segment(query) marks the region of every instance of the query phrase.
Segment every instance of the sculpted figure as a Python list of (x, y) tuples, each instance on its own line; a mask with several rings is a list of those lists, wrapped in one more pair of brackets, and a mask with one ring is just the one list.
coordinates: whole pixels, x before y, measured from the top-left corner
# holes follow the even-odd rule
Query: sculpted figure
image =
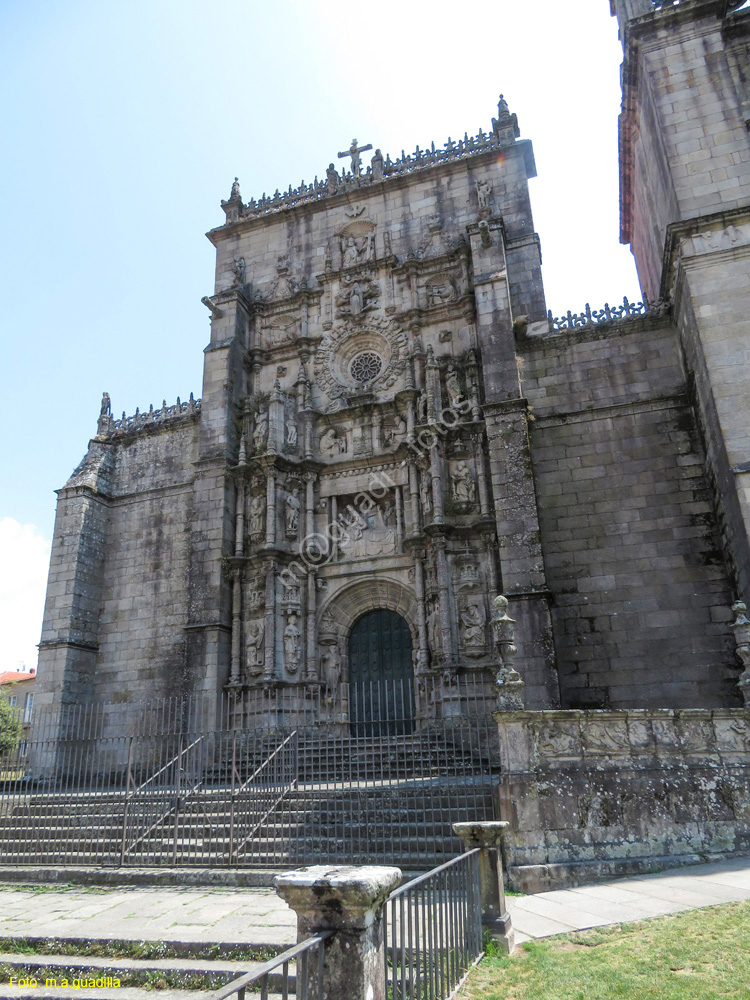
[(428, 635), (430, 647), (433, 654), (440, 650), (442, 644), (441, 639), (440, 618), (439, 603), (436, 599), (432, 601), (428, 618)]
[(246, 661), (248, 674), (252, 676), (257, 676), (263, 672), (263, 667), (264, 623), (261, 621), (250, 623), (248, 631), (248, 636), (246, 642)]
[(287, 442), (291, 446), (296, 446), (298, 438), (298, 435), (295, 417), (291, 416), (286, 420)]
[(463, 503), (473, 503), (475, 499), (475, 486), (471, 472), (465, 462), (460, 462), (456, 470), (451, 476), (453, 497), (456, 502)]
[(340, 453), (340, 443), (337, 439), (336, 431), (332, 428), (328, 428), (321, 436), (319, 443), (319, 449), (322, 456), (329, 459)]
[(360, 251), (353, 236), (349, 236), (343, 248), (343, 256), (342, 263), (345, 268), (354, 266), (360, 261)]
[(104, 392), (102, 396), (102, 400), (100, 412), (100, 416), (111, 416), (111, 405), (110, 396), (108, 392)]
[(257, 416), (253, 436), (253, 445), (256, 452), (262, 451), (266, 442), (268, 427), (268, 414), (264, 411), (260, 411)]
[(294, 673), (298, 670), (301, 650), (301, 633), (296, 624), (296, 616), (291, 614), (287, 625), (284, 631), (283, 641), (284, 645), (285, 664), (289, 672)]
[(362, 312), (364, 305), (364, 294), (361, 285), (357, 282), (355, 282), (351, 289), (349, 302), (352, 316), (357, 316)]
[(451, 365), (446, 373), (445, 382), (449, 398), (450, 406), (457, 409), (463, 399), (459, 380), (455, 370)]
[(341, 678), (341, 656), (337, 643), (326, 648), (321, 655), (321, 678), (328, 688), (335, 690), (339, 685)]
[(425, 515), (429, 515), (432, 511), (432, 486), (431, 479), (426, 469), (421, 473), (420, 480), (420, 498), (422, 509)]
[(374, 155), (371, 160), (372, 178), (373, 182), (377, 182), (383, 180), (384, 172), (384, 160), (380, 149), (376, 149)]
[(256, 495), (251, 498), (249, 516), (249, 529), (251, 535), (262, 534), (264, 526), (264, 517), (266, 502), (265, 497), (261, 495)]
[(299, 513), (300, 509), (299, 492), (299, 488), (294, 488), (290, 494), (287, 494), (285, 502), (286, 520), (286, 534), (290, 537), (297, 537), (299, 526)]
[(460, 614), (462, 632), (465, 645), (483, 645), (485, 641), (485, 616), (483, 612), (477, 605), (472, 604), (464, 607)]
[(491, 184), (487, 181), (478, 180), (476, 183), (478, 202), (480, 210), (490, 209)]

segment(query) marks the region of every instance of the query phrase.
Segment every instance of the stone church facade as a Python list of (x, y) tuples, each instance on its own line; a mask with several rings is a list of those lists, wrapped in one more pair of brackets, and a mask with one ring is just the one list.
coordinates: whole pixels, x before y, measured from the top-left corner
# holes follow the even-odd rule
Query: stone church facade
[(527, 183), (536, 173), (532, 148), (503, 97), (487, 131), (394, 159), (355, 141), (328, 166), (325, 180), (245, 202), (236, 181), (222, 206), (226, 221), (208, 234), (217, 252), (201, 398), (115, 420), (105, 393), (96, 436), (59, 497), (39, 664), (39, 702), (84, 702), (287, 688), (302, 700), (311, 687), (386, 678), (416, 691), (416, 714), (424, 679), (475, 677), (491, 691), (496, 663), (490, 624), (494, 596), (507, 595), (528, 710), (730, 708), (741, 704), (731, 604), (750, 595), (750, 367), (747, 362), (750, 213), (748, 50), (750, 15), (713, 0), (664, 4), (643, 0), (614, 0), (625, 51), (621, 123), (622, 238), (633, 247), (646, 302), (555, 318), (547, 312)]

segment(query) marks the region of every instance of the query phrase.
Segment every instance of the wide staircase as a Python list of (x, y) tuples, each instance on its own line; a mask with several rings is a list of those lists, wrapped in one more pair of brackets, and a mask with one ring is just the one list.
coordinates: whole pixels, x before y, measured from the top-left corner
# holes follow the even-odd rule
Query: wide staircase
[(358, 737), (309, 731), (245, 739), (238, 748), (236, 741), (230, 758), (224, 746), (217, 759), (205, 753), (198, 764), (195, 750), (182, 750), (178, 766), (161, 768), (158, 779), (144, 781), (137, 787), (95, 787), (28, 789), (0, 797), (0, 864), (175, 866), (233, 866), (282, 867), (313, 863), (393, 863), (407, 869), (428, 869), (454, 856), (462, 847), (450, 828), (458, 820), (494, 819), (497, 774), (496, 753), (478, 725), (440, 723), (412, 734)]

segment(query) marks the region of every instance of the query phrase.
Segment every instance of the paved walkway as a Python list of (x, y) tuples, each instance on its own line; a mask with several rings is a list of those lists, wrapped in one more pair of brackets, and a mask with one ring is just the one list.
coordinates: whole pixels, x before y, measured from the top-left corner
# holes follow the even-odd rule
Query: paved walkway
[[(68, 937), (89, 939), (160, 940), (190, 943), (248, 943), (260, 945), (289, 945), (295, 942), (296, 916), (271, 888), (184, 888), (35, 888), (0, 886), (0, 937)], [(702, 906), (750, 899), (750, 857), (674, 870), (669, 872), (508, 899), (518, 942), (569, 931), (663, 915)]]

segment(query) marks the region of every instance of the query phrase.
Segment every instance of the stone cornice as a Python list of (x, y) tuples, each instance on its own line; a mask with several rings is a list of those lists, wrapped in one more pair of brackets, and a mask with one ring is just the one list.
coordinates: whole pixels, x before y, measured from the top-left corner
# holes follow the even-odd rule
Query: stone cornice
[(519, 140), (511, 144), (498, 146), (459, 158), (433, 164), (427, 164), (421, 169), (389, 177), (381, 181), (314, 200), (304, 201), (288, 206), (282, 206), (267, 213), (246, 218), (215, 228), (206, 233), (207, 238), (216, 246), (228, 239), (252, 230), (275, 224), (288, 213), (300, 211), (326, 211), (350, 204), (359, 204), (374, 196), (381, 200), (386, 184), (389, 195), (412, 184), (432, 178), (437, 174), (444, 176), (460, 173), (474, 165), (485, 165), (495, 160), (501, 151), (504, 156), (519, 155), (523, 158), (527, 178), (537, 176), (531, 140)]

